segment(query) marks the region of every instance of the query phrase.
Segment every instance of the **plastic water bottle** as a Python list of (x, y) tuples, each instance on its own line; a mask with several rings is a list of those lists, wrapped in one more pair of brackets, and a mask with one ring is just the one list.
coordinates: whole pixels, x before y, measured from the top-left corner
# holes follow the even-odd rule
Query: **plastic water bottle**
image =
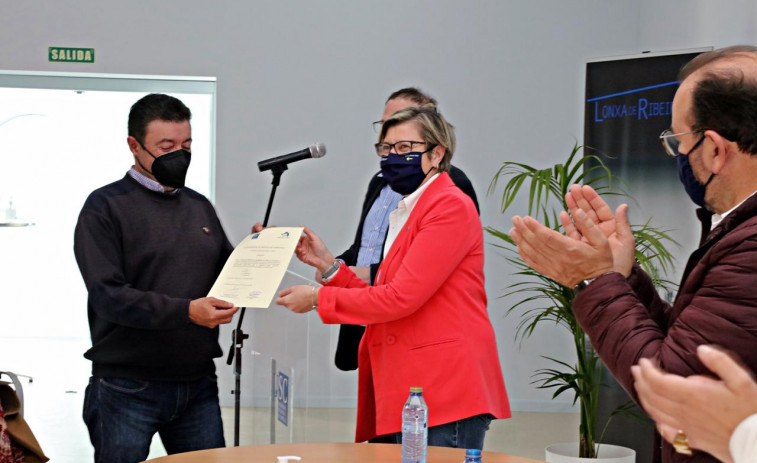
[(423, 387), (410, 387), (410, 395), (403, 408), (402, 415), (402, 463), (426, 463), (427, 457), (427, 435), (428, 409), (422, 394)]
[(467, 449), (465, 459), (463, 463), (482, 463), (481, 450), (477, 449)]

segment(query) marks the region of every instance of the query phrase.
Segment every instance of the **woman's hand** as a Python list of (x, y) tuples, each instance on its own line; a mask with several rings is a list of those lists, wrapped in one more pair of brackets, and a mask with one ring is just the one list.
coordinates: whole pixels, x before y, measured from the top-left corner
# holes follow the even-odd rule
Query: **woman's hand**
[(303, 233), (295, 250), (295, 254), (302, 262), (315, 267), (318, 271), (322, 272), (334, 263), (335, 259), (333, 255), (327, 248), (323, 242), (311, 229), (304, 227)]
[(351, 266), (349, 267), (357, 277), (364, 281), (368, 285), (372, 284), (370, 279), (371, 267), (365, 267)]
[(305, 285), (296, 285), (281, 291), (278, 297), (275, 304), (284, 306), (291, 311), (297, 313), (306, 313), (316, 308), (317, 306), (319, 288)]

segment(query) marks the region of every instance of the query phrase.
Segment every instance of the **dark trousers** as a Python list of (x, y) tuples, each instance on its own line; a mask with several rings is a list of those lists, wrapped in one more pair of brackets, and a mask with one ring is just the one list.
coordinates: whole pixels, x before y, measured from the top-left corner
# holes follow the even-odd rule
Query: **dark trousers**
[(121, 378), (91, 377), (85, 393), (83, 417), (89, 431), (91, 442), (95, 448), (95, 463), (133, 463), (142, 461), (147, 458), (151, 441), (155, 433), (159, 434), (168, 454), (221, 447), (225, 447), (216, 379), (214, 376), (194, 381), (149, 381)]
[[(464, 419), (428, 428), (428, 446), (435, 446), (472, 449), (483, 449), (484, 440), (486, 432), (493, 417), (489, 414), (481, 414)], [(402, 432), (380, 436), (370, 440), (371, 443), (387, 443), (402, 444)]]

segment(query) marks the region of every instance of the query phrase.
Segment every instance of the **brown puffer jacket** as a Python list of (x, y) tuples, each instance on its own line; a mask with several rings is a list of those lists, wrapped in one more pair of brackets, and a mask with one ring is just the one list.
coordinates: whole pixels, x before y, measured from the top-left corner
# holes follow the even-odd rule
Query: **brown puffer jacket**
[[(717, 344), (738, 354), (752, 371), (757, 372), (757, 195), (754, 195), (733, 211), (713, 230), (706, 235), (699, 248), (689, 258), (674, 304), (670, 306), (659, 297), (649, 277), (637, 265), (628, 279), (616, 272), (599, 277), (576, 297), (573, 306), (574, 312), (602, 360), (630, 395), (636, 398), (630, 367), (643, 357), (657, 359), (664, 370), (683, 376), (711, 373), (697, 359), (696, 348), (702, 344)], [(665, 463), (698, 463), (719, 461), (708, 454), (695, 451), (691, 457), (676, 453), (670, 444), (662, 442), (661, 461)]]

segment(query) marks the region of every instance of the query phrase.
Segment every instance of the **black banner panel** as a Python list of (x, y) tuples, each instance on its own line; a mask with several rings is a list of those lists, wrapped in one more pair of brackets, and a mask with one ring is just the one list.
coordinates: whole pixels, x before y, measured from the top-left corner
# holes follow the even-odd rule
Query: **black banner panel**
[[(622, 179), (624, 183), (615, 182), (613, 187), (621, 189), (630, 195), (629, 213), (632, 224), (642, 224), (649, 220), (653, 226), (667, 230), (681, 245), (686, 254), (696, 247), (699, 231), (694, 212), (696, 206), (690, 201), (678, 179), (675, 160), (666, 155), (659, 139), (661, 132), (670, 127), (673, 97), (678, 87), (678, 74), (681, 67), (707, 48), (666, 53), (650, 53), (593, 60), (586, 63), (586, 76), (584, 144), (587, 153), (596, 154), (611, 168), (614, 176)], [(620, 200), (611, 197), (610, 201), (615, 207)], [(674, 281), (677, 275), (669, 275)]]
[(675, 167), (666, 156), (658, 138), (661, 132), (670, 127), (672, 100), (678, 85), (677, 75), (681, 67), (701, 52), (669, 54), (642, 54), (624, 58), (590, 62), (586, 66), (586, 88), (584, 138), (584, 146), (594, 148), (605, 157), (615, 172), (630, 181), (625, 174), (627, 170), (643, 172), (647, 169)]

